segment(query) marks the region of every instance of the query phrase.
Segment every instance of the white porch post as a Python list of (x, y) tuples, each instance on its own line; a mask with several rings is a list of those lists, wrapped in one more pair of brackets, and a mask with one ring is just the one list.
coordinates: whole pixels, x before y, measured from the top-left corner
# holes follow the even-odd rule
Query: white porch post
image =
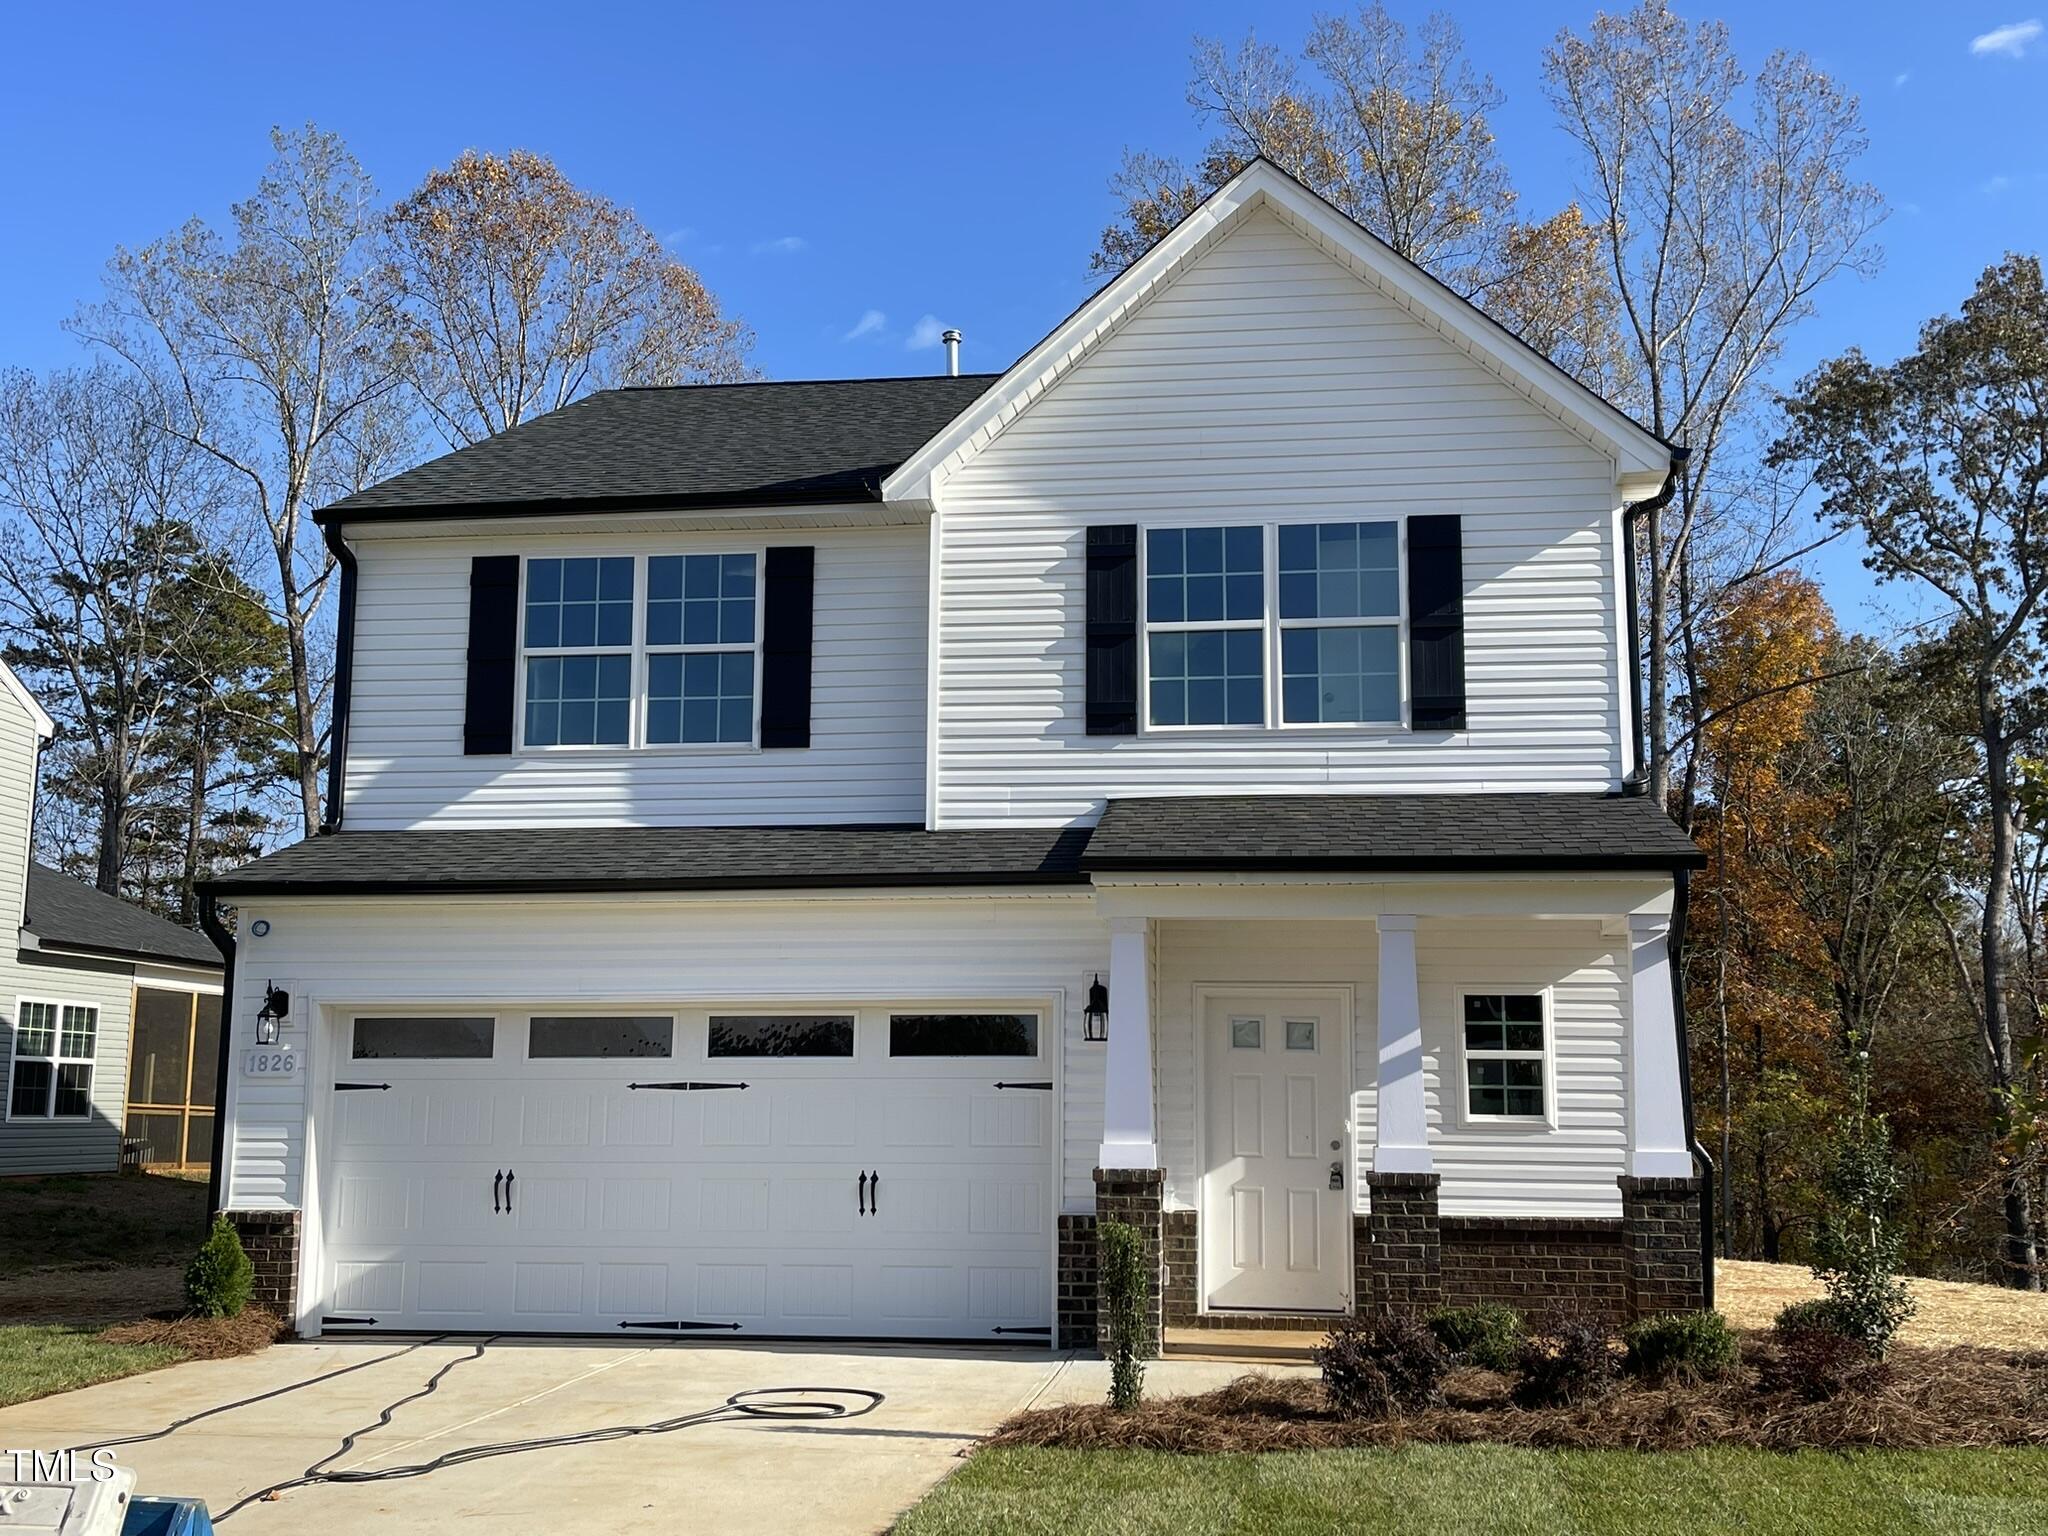
[(1416, 951), (1416, 916), (1384, 914), (1376, 919), (1378, 933), (1376, 1142), (1372, 1168), (1374, 1174), (1434, 1173), (1428, 1133)]
[(1111, 919), (1109, 998), (1104, 1091), (1104, 1130), (1096, 1166), (1106, 1170), (1153, 1169), (1159, 1167), (1154, 1112), (1149, 956), (1149, 920), (1142, 918)]
[(1664, 914), (1635, 914), (1629, 920), (1632, 984), (1630, 1041), (1631, 1081), (1629, 1174), (1638, 1178), (1693, 1178), (1695, 1170), (1685, 1130), (1685, 1114), (1668, 942), (1670, 918)]

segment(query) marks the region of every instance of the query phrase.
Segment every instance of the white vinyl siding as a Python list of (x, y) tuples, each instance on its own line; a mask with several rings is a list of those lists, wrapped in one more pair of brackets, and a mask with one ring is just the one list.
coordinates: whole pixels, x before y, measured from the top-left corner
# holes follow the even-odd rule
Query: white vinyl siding
[[(355, 829), (784, 823), (921, 822), (924, 810), (925, 628), (928, 552), (923, 528), (874, 527), (736, 536), (731, 532), (618, 535), (571, 534), (382, 539), (354, 533), (359, 562), (356, 645), (348, 751), (346, 825)], [(720, 553), (799, 543), (815, 547), (812, 742), (806, 749), (755, 750), (728, 744), (627, 749), (583, 748), (470, 757), (462, 753), (470, 562), (477, 555)]]
[[(1108, 796), (1195, 792), (1573, 790), (1611, 789), (1622, 770), (1613, 462), (1272, 215), (1260, 212), (1217, 242), (951, 475), (940, 498), (935, 826), (1092, 820)], [(1084, 715), (1085, 528), (1096, 523), (1189, 528), (1297, 521), (1383, 521), (1444, 512), (1463, 517), (1468, 728), (1453, 732), (1350, 726), (1142, 733), (1130, 738), (1087, 736)]]

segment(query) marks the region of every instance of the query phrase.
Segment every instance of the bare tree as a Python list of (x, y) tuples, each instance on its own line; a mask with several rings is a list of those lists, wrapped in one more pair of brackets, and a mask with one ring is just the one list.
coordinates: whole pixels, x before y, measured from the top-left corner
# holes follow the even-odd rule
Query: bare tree
[(393, 285), (401, 293), (411, 338), (408, 376), (436, 429), (454, 446), (473, 443), (608, 385), (718, 382), (746, 378), (751, 333), (725, 315), (696, 272), (673, 258), (629, 210), (572, 184), (549, 159), (523, 150), (501, 157), (467, 150), (447, 169), (434, 171), (390, 216)]
[(309, 522), (311, 511), (398, 468), (411, 452), (401, 333), (381, 246), (382, 220), (369, 179), (338, 137), (310, 126), (297, 131), (272, 130), (273, 157), (251, 198), (234, 206), (232, 242), (197, 220), (139, 250), (119, 249), (108, 267), (105, 299), (78, 312), (73, 330), (129, 363), (131, 386), (161, 430), (205, 452), (219, 464), (275, 566), (271, 599), (289, 647), (292, 747), (303, 825), (309, 835), (319, 827), (322, 726), (330, 685), (314, 627), (335, 563)]
[[(1645, 0), (1627, 14), (1598, 16), (1581, 35), (1562, 31), (1545, 56), (1545, 73), (1560, 120), (1583, 152), (1588, 219), (1600, 233), (1633, 376), (1620, 398), (1652, 431), (1691, 450), (1670, 507), (1646, 513), (1648, 712), (1652, 792), (1689, 824), (1694, 773), (1674, 787), (1674, 761), (1695, 742), (1702, 723), (1696, 673), (1698, 630), (1723, 585), (1702, 557), (1740, 514), (1724, 456), (1735, 456), (1790, 329), (1813, 311), (1816, 291), (1842, 271), (1871, 272), (1880, 255), (1869, 239), (1884, 210), (1878, 193), (1853, 175), (1865, 143), (1858, 102), (1803, 55), (1774, 52), (1751, 79), (1735, 58), (1724, 24), (1688, 25), (1659, 0)], [(1682, 671), (1689, 717), (1679, 729), (1671, 724), (1674, 657)], [(1738, 576), (1767, 556), (1738, 536), (1733, 567)]]

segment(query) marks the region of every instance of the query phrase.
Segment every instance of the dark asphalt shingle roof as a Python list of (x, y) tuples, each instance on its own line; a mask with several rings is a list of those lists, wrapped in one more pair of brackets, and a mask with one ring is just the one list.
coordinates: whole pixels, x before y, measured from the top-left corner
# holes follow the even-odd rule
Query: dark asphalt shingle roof
[(1036, 828), (927, 832), (918, 826), (566, 828), (444, 831), (344, 831), (283, 849), (209, 883), (223, 895), (260, 891), (308, 894), (359, 891), (397, 892), (766, 889), (828, 885), (909, 886), (1081, 882), (1079, 856), (1089, 837), (1085, 829)]
[(599, 392), (480, 442), (427, 462), (332, 504), (318, 514), (321, 521), (361, 522), (418, 517), (440, 508), (456, 514), (542, 513), (878, 500), (881, 481), (992, 384), (997, 375), (938, 376), (621, 389)]
[(1571, 793), (1449, 794), (1432, 795), (1291, 795), (1121, 799), (1110, 802), (1090, 844), (1084, 865), (1091, 870), (1426, 870), (1669, 869), (1702, 866), (1705, 856), (1649, 798)]
[(214, 944), (203, 936), (108, 895), (45, 865), (30, 863), (26, 891), (26, 927), (43, 944), (122, 957), (219, 967), (223, 959)]

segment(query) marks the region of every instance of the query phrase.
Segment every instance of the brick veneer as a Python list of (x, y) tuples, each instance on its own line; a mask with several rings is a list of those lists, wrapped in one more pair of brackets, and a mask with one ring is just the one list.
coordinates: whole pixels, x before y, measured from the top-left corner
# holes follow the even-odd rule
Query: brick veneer
[(1498, 1302), (1528, 1313), (1559, 1305), (1601, 1311), (1619, 1323), (1629, 1316), (1629, 1256), (1622, 1222), (1618, 1219), (1445, 1216), (1440, 1221), (1443, 1302), (1448, 1306)]
[(1057, 1347), (1062, 1350), (1093, 1350), (1097, 1341), (1097, 1291), (1095, 1217), (1091, 1214), (1061, 1214), (1058, 1219), (1058, 1276), (1055, 1326)]
[(1701, 1244), (1701, 1197), (1699, 1181), (1688, 1178), (1645, 1178), (1622, 1175), (1618, 1181), (1622, 1193), (1624, 1234), (1628, 1261), (1628, 1311), (1633, 1318), (1666, 1312), (1702, 1310), (1705, 1305), (1704, 1260)]
[[(1096, 1192), (1096, 1220), (1115, 1218), (1138, 1228), (1142, 1238), (1146, 1273), (1150, 1278), (1143, 1357), (1158, 1356), (1163, 1336), (1163, 1288), (1161, 1284), (1163, 1172), (1157, 1169), (1110, 1170), (1094, 1169)], [(1101, 1270), (1097, 1262), (1097, 1348), (1107, 1343), (1102, 1334), (1102, 1322), (1105, 1312), (1101, 1296)]]
[(300, 1233), (300, 1213), (293, 1211), (265, 1211), (223, 1211), (237, 1232), (255, 1270), (251, 1300), (289, 1321), (294, 1317), (297, 1299), (296, 1288)]
[(1440, 1174), (1428, 1173), (1369, 1173), (1370, 1208), (1366, 1220), (1369, 1270), (1374, 1304), (1389, 1309), (1424, 1313), (1440, 1304), (1442, 1293), (1442, 1264), (1439, 1201)]
[(1166, 1327), (1202, 1326), (1198, 1289), (1198, 1215), (1192, 1208), (1162, 1212), (1162, 1245), (1163, 1277), (1162, 1316)]

